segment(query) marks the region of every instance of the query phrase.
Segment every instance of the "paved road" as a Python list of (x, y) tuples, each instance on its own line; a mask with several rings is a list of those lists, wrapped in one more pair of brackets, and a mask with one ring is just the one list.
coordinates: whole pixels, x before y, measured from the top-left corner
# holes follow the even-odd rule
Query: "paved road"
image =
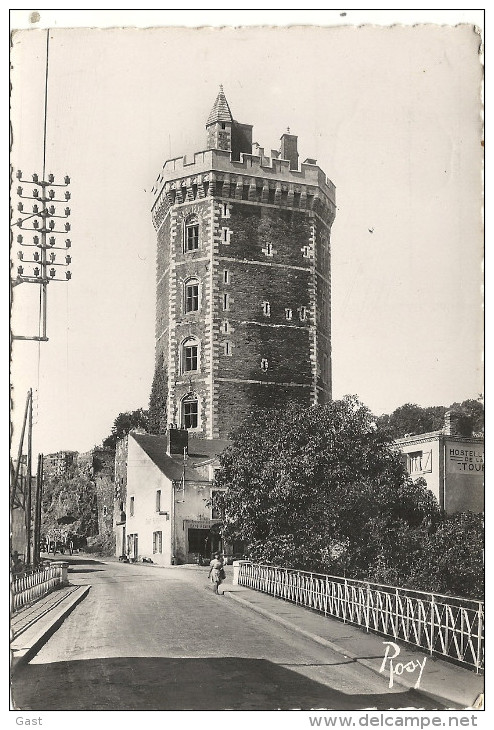
[(414, 693), (398, 688), (389, 689), (384, 678), (330, 650), (294, 633), (224, 596), (214, 596), (206, 580), (207, 568), (162, 568), (101, 562), (86, 556), (72, 556), (71, 582), (92, 584), (89, 595), (72, 613), (37, 655), (14, 676), (13, 691), (15, 707), (21, 710), (256, 710), (328, 708), (338, 710), (416, 708), (439, 709)]

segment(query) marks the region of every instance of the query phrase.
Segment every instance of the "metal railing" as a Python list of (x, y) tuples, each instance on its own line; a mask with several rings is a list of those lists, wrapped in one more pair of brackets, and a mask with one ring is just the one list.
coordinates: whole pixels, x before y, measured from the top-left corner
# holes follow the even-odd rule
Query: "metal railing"
[(484, 602), (382, 585), (356, 580), (243, 562), (240, 566), (238, 580), (239, 584), (283, 599), (383, 635), (397, 639), (427, 650), (429, 654), (451, 659), (473, 668), (478, 672), (484, 668)]
[(54, 589), (63, 585), (63, 570), (62, 566), (51, 566), (28, 573), (24, 573), (13, 576), (12, 587), (12, 609), (14, 612), (50, 593)]

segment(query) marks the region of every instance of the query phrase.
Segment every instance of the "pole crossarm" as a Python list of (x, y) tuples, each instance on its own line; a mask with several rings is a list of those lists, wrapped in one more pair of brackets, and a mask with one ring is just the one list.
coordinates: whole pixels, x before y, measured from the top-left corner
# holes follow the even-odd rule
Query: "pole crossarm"
[[(70, 222), (66, 222), (62, 230), (56, 228), (56, 220), (66, 220), (72, 212), (66, 203), (71, 199), (70, 191), (65, 191), (65, 200), (55, 199), (56, 191), (48, 188), (66, 188), (70, 183), (70, 178), (66, 175), (63, 183), (55, 183), (54, 175), (48, 174), (47, 179), (40, 179), (37, 173), (32, 175), (32, 181), (24, 180), (19, 170), (15, 176), (23, 185), (38, 186), (24, 193), (23, 187), (17, 186), (17, 195), (23, 199), (33, 201), (32, 212), (24, 209), (24, 204), (19, 202), (17, 206), (22, 215), (13, 225), (18, 227), (22, 233), (17, 234), (16, 241), (20, 246), (38, 249), (32, 255), (32, 259), (24, 259), (23, 251), (18, 251), (17, 256), (20, 260), (16, 273), (11, 279), (12, 288), (24, 283), (37, 284), (41, 287), (40, 304), (40, 330), (37, 336), (12, 335), (12, 340), (48, 341), (47, 332), (47, 286), (50, 281), (68, 281), (73, 277), (67, 267), (73, 262), (70, 255), (65, 256), (65, 261), (56, 262), (54, 250), (65, 250), (71, 247), (71, 240), (67, 238), (64, 246), (57, 245), (57, 235), (66, 235), (71, 229)], [(55, 209), (54, 202), (65, 203), (63, 214)], [(64, 279), (56, 275), (59, 267), (66, 268)], [(25, 241), (26, 233), (28, 238), (32, 235), (32, 241)], [(32, 225), (27, 226), (28, 220)], [(29, 268), (25, 272), (25, 265)], [(43, 165), (43, 178), (45, 174)]]
[(30, 336), (12, 335), (12, 339), (14, 340), (18, 340), (33, 341), (45, 342), (49, 341), (49, 338), (45, 336)]

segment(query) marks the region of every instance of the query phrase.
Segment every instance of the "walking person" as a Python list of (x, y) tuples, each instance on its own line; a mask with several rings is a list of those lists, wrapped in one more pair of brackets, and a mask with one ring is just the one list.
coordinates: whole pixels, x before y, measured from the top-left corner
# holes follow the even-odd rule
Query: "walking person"
[(220, 553), (215, 553), (214, 558), (210, 562), (210, 570), (208, 576), (213, 584), (213, 592), (218, 595), (220, 595), (218, 590), (220, 585), (226, 576), (224, 569), (224, 561)]

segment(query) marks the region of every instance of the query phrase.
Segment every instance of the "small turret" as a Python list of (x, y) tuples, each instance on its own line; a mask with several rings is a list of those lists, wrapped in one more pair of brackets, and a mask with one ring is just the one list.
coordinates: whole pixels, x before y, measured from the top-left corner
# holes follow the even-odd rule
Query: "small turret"
[(220, 90), (207, 120), (206, 127), (208, 133), (207, 144), (207, 149), (218, 149), (231, 151), (231, 147), (233, 119), (222, 85), (220, 85)]
[(239, 160), (242, 153), (252, 154), (252, 125), (242, 124), (234, 120), (227, 100), (222, 85), (220, 85), (220, 89), (206, 123), (207, 134), (207, 149), (214, 149), (228, 151), (232, 153), (232, 160)]

